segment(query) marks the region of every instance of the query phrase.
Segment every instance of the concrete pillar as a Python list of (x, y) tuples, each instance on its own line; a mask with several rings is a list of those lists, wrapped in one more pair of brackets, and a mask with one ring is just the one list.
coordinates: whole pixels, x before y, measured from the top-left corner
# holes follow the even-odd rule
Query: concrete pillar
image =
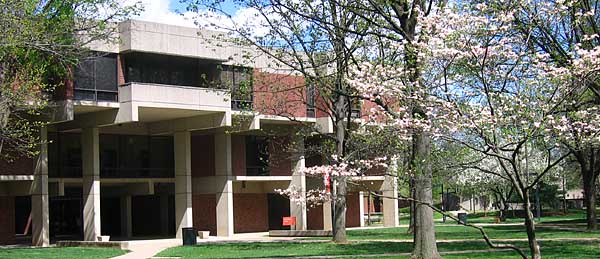
[(365, 206), (364, 202), (365, 198), (365, 192), (360, 191), (359, 194), (359, 212), (360, 218), (359, 216), (360, 222), (360, 227), (364, 227), (365, 225)]
[(333, 227), (332, 220), (332, 202), (330, 201), (328, 201), (323, 203), (323, 230), (332, 230), (332, 225)]
[(170, 235), (169, 234), (168, 212), (169, 206), (169, 196), (166, 194), (161, 194), (160, 197), (160, 210), (161, 230), (161, 235), (166, 236)]
[(174, 133), (175, 186), (175, 206), (176, 228), (176, 238), (182, 238), (182, 228), (193, 227), (192, 206), (192, 190), (191, 167), (191, 136), (189, 131), (183, 131)]
[(32, 209), (31, 213), (32, 217), (32, 246), (49, 246), (49, 209), (48, 202), (49, 204), (48, 187), (48, 161), (47, 138), (47, 129), (44, 127), (40, 129), (40, 140), (41, 142), (34, 173), (34, 177), (30, 193), (32, 201), (31, 205)]
[[(385, 227), (399, 227), (398, 206), (398, 198), (397, 178), (394, 176), (385, 176), (385, 179), (383, 183), (381, 189), (383, 197), (383, 221)], [(391, 198), (385, 198), (387, 197), (393, 197)]]
[(82, 160), (83, 177), (82, 175), (83, 199), (83, 223), (84, 241), (97, 241), (97, 237), (101, 235), (100, 190), (100, 169), (99, 146), (99, 133), (98, 128), (83, 128), (81, 136)]
[[(295, 188), (300, 191), (302, 196), (306, 198), (306, 179), (304, 175), (301, 171), (305, 168), (304, 145), (304, 141), (302, 137), (299, 137), (294, 140), (295, 147), (293, 151), (292, 164), (293, 166), (292, 179), (290, 183), (290, 187)], [(301, 203), (290, 201), (290, 215), (296, 218), (296, 223), (295, 230), (307, 230), (307, 215), (306, 204), (305, 202)]]
[(130, 195), (126, 195), (128, 196), (121, 197), (121, 235), (126, 238), (131, 238), (132, 236), (132, 203), (132, 198)]
[(234, 233), (233, 197), (232, 164), (231, 141), (231, 135), (225, 134), (217, 134), (215, 137), (215, 167), (216, 183), (218, 186), (218, 191), (216, 194), (216, 198), (217, 236), (231, 237)]

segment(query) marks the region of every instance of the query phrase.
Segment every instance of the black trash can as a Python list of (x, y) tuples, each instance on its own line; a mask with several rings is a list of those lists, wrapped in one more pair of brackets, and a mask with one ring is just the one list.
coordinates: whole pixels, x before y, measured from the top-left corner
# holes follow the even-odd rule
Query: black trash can
[(464, 224), (468, 223), (467, 222), (467, 213), (458, 213), (458, 217), (459, 221), (463, 223)]
[(195, 228), (182, 228), (182, 234), (183, 244), (184, 246), (189, 245), (196, 245), (197, 243), (197, 237)]

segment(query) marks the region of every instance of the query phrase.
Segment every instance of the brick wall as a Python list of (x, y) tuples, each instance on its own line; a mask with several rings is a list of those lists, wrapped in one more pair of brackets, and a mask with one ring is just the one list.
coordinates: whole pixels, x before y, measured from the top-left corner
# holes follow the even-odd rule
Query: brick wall
[(4, 160), (5, 159), (0, 159), (0, 175), (32, 175), (34, 172), (34, 162), (33, 158), (21, 157), (23, 158), (18, 158), (12, 161), (12, 162)]
[(308, 208), (307, 213), (307, 229), (314, 230), (322, 230), (324, 226), (323, 225), (323, 207), (324, 206), (320, 205), (319, 206)]
[(192, 158), (191, 164), (192, 168), (192, 177), (215, 176), (215, 169), (214, 136), (210, 135), (199, 135), (191, 137), (191, 154)]
[(359, 227), (360, 225), (360, 204), (359, 197), (358, 193), (348, 193), (346, 197), (347, 206), (346, 217), (346, 227)]
[(233, 175), (238, 176), (246, 176), (246, 149), (245, 136), (237, 135), (232, 135), (232, 165)]
[(289, 149), (290, 140), (289, 136), (282, 136), (278, 137), (272, 137), (269, 142), (269, 155), (270, 176), (288, 176), (292, 175), (292, 170), (291, 159)]
[(209, 230), (211, 235), (216, 235), (217, 226), (216, 219), (216, 194), (204, 194), (200, 195), (193, 195), (192, 199), (193, 227), (200, 231), (205, 230)]
[(306, 117), (306, 103), (305, 105), (306, 95), (304, 77), (285, 74), (277, 74), (255, 71), (253, 77), (254, 82), (253, 87), (254, 94), (253, 99), (253, 109), (263, 114), (302, 117)]
[(252, 194), (247, 193), (243, 194), (234, 194), (234, 229), (235, 233), (256, 232), (268, 231), (269, 227), (268, 201), (267, 194), (263, 193), (257, 194)]
[(15, 239), (15, 223), (14, 214), (15, 210), (14, 197), (0, 197), (0, 245), (14, 244), (16, 240)]

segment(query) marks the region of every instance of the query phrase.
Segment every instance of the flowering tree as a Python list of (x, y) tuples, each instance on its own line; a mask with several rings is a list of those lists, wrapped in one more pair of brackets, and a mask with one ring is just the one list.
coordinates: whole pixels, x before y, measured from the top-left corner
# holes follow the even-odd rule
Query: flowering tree
[[(560, 130), (554, 116), (572, 96), (572, 91), (559, 80), (561, 75), (530, 47), (528, 35), (513, 33), (512, 20), (514, 10), (506, 10), (489, 15), (488, 5), (478, 4), (474, 6), (467, 5), (455, 12), (442, 8), (437, 14), (424, 17), (420, 20), (420, 37), (428, 40), (414, 46), (422, 55), (416, 56), (422, 72), (421, 81), (403, 80), (414, 71), (413, 67), (367, 63), (356, 69), (356, 75), (351, 82), (366, 98), (379, 104), (379, 108), (372, 111), (380, 118), (384, 117), (417, 142), (421, 140), (413, 132), (425, 132), (441, 140), (458, 143), (487, 159), (494, 160), (499, 167), (497, 171), (491, 171), (509, 181), (522, 201), (526, 214), (525, 222), (532, 258), (542, 258), (535, 235), (535, 224), (531, 210), (530, 192), (544, 176), (553, 170), (569, 153), (559, 148), (562, 144), (561, 139), (553, 138), (547, 133)], [(528, 160), (532, 149), (544, 151), (536, 155), (536, 161), (542, 161), (538, 167), (522, 167), (522, 160)], [(595, 136), (596, 122), (579, 120), (581, 126), (588, 136)], [(405, 56), (412, 54), (404, 48), (397, 46)], [(422, 113), (413, 113), (416, 106)]]
[(548, 133), (560, 139), (562, 144), (570, 150), (578, 163), (583, 182), (584, 196), (585, 205), (587, 209), (587, 229), (592, 230), (597, 230), (596, 199), (596, 186), (598, 177), (600, 173), (600, 154), (597, 130), (591, 122), (598, 120), (598, 111), (597, 106), (600, 100), (600, 85), (598, 74), (600, 66), (598, 59), (600, 52), (599, 17), (600, 13), (598, 2), (591, 0), (560, 0), (558, 1), (490, 1), (489, 6), (492, 13), (498, 10), (513, 10), (511, 19), (514, 24), (514, 32), (526, 36), (533, 50), (538, 53), (540, 61), (548, 72), (548, 77), (561, 83), (572, 92), (570, 98), (552, 116), (554, 127), (550, 128)]

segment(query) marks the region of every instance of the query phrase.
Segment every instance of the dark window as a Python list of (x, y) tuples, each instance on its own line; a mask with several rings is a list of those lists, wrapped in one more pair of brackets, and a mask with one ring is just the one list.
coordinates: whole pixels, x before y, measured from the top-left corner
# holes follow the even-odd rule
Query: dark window
[(315, 117), (315, 101), (316, 97), (315, 86), (310, 84), (307, 86), (306, 93), (306, 105), (307, 117)]
[(253, 93), (252, 70), (251, 68), (236, 66), (223, 66), (220, 74), (220, 78), (221, 84), (223, 88), (231, 89), (232, 103), (232, 109), (239, 110), (251, 110), (252, 108)]
[(69, 133), (49, 133), (48, 136), (49, 141), (48, 148), (49, 153), (48, 162), (49, 176), (53, 177), (74, 178), (78, 178), (82, 176), (81, 140), (79, 134)]
[(118, 91), (117, 87), (118, 83), (117, 78), (117, 58), (116, 54), (107, 54), (109, 55), (92, 57), (81, 60), (75, 71), (74, 90), (74, 96), (76, 100), (109, 101), (117, 101), (118, 97)]
[(215, 83), (217, 70), (217, 64), (212, 64), (202, 60), (193, 58), (172, 56), (161, 55), (145, 53), (130, 53), (125, 56), (125, 79), (127, 83), (133, 82), (172, 85), (202, 87), (215, 87)]
[(269, 164), (268, 143), (267, 138), (258, 136), (246, 136), (246, 170), (248, 176), (264, 176), (269, 175)]
[(100, 162), (101, 177), (108, 178), (152, 178), (173, 177), (174, 173), (173, 141), (172, 137), (156, 136), (111, 135), (101, 135), (100, 148)]

